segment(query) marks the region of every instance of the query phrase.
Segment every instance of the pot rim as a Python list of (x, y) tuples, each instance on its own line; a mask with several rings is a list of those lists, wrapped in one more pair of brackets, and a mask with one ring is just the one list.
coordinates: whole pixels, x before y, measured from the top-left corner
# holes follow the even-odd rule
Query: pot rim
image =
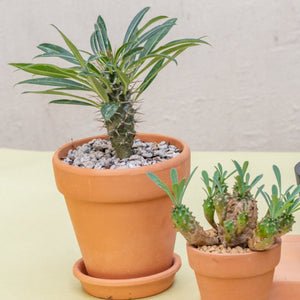
[(226, 254), (220, 253), (211, 253), (203, 251), (200, 250), (195, 247), (187, 242), (185, 246), (191, 250), (189, 251), (193, 251), (198, 253), (203, 256), (215, 256), (227, 258), (237, 257), (248, 256), (252, 256), (259, 255), (259, 253), (264, 253), (281, 245), (281, 239), (279, 236), (277, 239), (276, 237), (275, 243), (269, 248), (265, 250), (261, 251), (253, 251), (242, 253), (230, 253)]
[(61, 160), (69, 149), (76, 147), (96, 138), (107, 138), (107, 135), (102, 135), (94, 136), (73, 141), (66, 144), (57, 149), (53, 155), (52, 162), (58, 167), (66, 170), (70, 173), (76, 174), (98, 176), (96, 175), (107, 176), (126, 175), (139, 174), (144, 174), (148, 172), (155, 172), (162, 169), (166, 169), (180, 164), (190, 152), (189, 146), (183, 141), (177, 138), (166, 135), (151, 133), (137, 133), (135, 138), (143, 139), (143, 137), (147, 137), (152, 140), (158, 139), (162, 141), (162, 140), (166, 140), (174, 144), (180, 145), (182, 152), (177, 156), (162, 162), (157, 163), (152, 165), (144, 166), (134, 168), (118, 169), (91, 169), (68, 165)]

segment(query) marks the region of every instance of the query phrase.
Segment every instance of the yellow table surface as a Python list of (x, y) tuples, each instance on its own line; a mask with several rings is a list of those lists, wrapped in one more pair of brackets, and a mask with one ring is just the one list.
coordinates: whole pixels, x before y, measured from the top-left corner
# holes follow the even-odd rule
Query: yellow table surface
[[(22, 300), (69, 300), (96, 299), (83, 292), (80, 283), (72, 274), (72, 268), (75, 261), (81, 256), (64, 201), (63, 196), (57, 191), (54, 180), (51, 161), (52, 153), (5, 149), (0, 149), (0, 197), (1, 201), (0, 216), (0, 235), (1, 245), (0, 250), (0, 299), (7, 300), (15, 299)], [(261, 181), (269, 188), (275, 181), (272, 169), (273, 164), (278, 165), (282, 173), (282, 180), (284, 189), (295, 183), (294, 165), (300, 160), (300, 153), (224, 152), (192, 152), (192, 167), (198, 165), (199, 169), (192, 180), (184, 200), (191, 208), (199, 219), (201, 224), (205, 224), (202, 212), (202, 201), (204, 194), (202, 190), (201, 170), (205, 169), (211, 173), (215, 164), (220, 162), (228, 169), (232, 169), (233, 165), (231, 160), (235, 159), (241, 163), (245, 160), (250, 160), (249, 170), (253, 177), (264, 172), (264, 176)], [(185, 240), (178, 234), (175, 250), (182, 258), (182, 266), (175, 278), (175, 282), (171, 288), (161, 294), (147, 298), (160, 300), (169, 299), (184, 299), (195, 300), (200, 298), (193, 272), (188, 265), (185, 249)], [(300, 234), (300, 210), (296, 216), (293, 234)], [(260, 217), (264, 214), (266, 206), (264, 200), (259, 198), (259, 212)]]

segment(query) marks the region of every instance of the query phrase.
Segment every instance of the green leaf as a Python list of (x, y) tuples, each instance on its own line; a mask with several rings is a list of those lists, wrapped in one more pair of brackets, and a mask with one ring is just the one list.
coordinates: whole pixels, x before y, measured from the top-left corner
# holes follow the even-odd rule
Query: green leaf
[(158, 176), (152, 173), (148, 172), (147, 175), (152, 181), (167, 193), (167, 194), (174, 204), (178, 203), (176, 201), (176, 200), (172, 194), (170, 190), (167, 185), (160, 180)]
[(208, 188), (209, 185), (209, 177), (207, 171), (203, 170), (202, 173), (202, 179), (204, 183)]
[(170, 42), (166, 44), (161, 46), (154, 51), (155, 52), (160, 52), (166, 49), (169, 49), (179, 45), (184, 47), (186, 44), (193, 45), (203, 44), (210, 45), (210, 44), (200, 39), (181, 39), (179, 40), (175, 40)]
[(244, 177), (244, 173), (241, 167), (238, 162), (234, 160), (233, 162), (236, 168), (241, 179)]
[(173, 184), (177, 184), (178, 182), (178, 176), (177, 172), (175, 168), (172, 168), (170, 173), (171, 179)]
[[(140, 86), (140, 90), (139, 91), (138, 96), (147, 89), (147, 88), (153, 81), (157, 75), (157, 71), (160, 70), (161, 66), (163, 65), (164, 59), (160, 59), (154, 66), (147, 75), (144, 80)], [(138, 97), (136, 97), (135, 99), (136, 101)]]
[(51, 90), (39, 91), (26, 91), (21, 94), (29, 94), (27, 93), (34, 94), (42, 94), (57, 95), (66, 96), (75, 98), (83, 100), (90, 103), (94, 106), (98, 108), (99, 106), (99, 104), (94, 101), (91, 100), (87, 98), (72, 94), (59, 91), (60, 90), (53, 89), (49, 89)]
[(262, 194), (266, 201), (267, 202), (268, 202), (263, 192), (263, 189), (265, 185), (263, 185), (258, 188), (256, 193), (254, 197), (256, 199), (260, 193)]
[(132, 54), (141, 53), (139, 52), (144, 52), (145, 50), (145, 48), (143, 47), (137, 47), (132, 49), (131, 49), (126, 52), (122, 58), (122, 60), (127, 60), (125, 59), (134, 55)]
[(148, 40), (154, 36), (159, 33), (162, 33), (166, 27), (170, 27), (170, 22), (174, 22), (178, 19), (171, 19), (167, 21), (169, 22), (168, 23), (166, 22), (163, 24), (157, 26), (153, 28), (139, 37), (133, 45), (132, 48), (137, 46), (143, 43)]
[(101, 108), (101, 113), (103, 117), (104, 121), (106, 121), (110, 119), (117, 111), (120, 105), (119, 103), (111, 102), (107, 102), (103, 104)]
[(149, 20), (142, 28), (138, 30), (136, 36), (141, 36), (139, 35), (143, 32), (150, 26), (154, 23), (162, 19), (169, 18), (166, 16), (159, 16), (155, 17)]
[(278, 196), (278, 190), (276, 185), (272, 185), (272, 195), (276, 196), (277, 198)]
[(275, 165), (273, 165), (273, 170), (278, 184), (279, 190), (280, 195), (281, 193), (281, 176), (279, 168)]
[(101, 34), (102, 40), (104, 46), (104, 50), (103, 52), (111, 51), (111, 45), (109, 39), (108, 40), (107, 29), (105, 23), (102, 17), (99, 15), (97, 19), (97, 27), (99, 30)]
[(170, 30), (175, 24), (176, 23), (176, 19), (171, 19), (162, 24), (163, 28), (157, 32), (150, 38), (147, 41), (144, 46), (146, 50), (142, 53), (141, 53), (140, 57), (146, 56), (148, 53), (152, 53), (151, 52), (155, 47), (167, 34)]
[(79, 51), (73, 43), (59, 30), (56, 26), (52, 24), (52, 25), (60, 34), (61, 35), (68, 46), (73, 54), (76, 58), (82, 67), (85, 67), (85, 62)]
[(138, 69), (144, 62), (145, 61), (149, 59), (154, 58), (153, 60), (149, 62), (149, 66), (148, 65), (136, 75), (133, 77), (136, 78), (145, 71), (148, 67), (157, 62), (159, 59), (164, 58), (171, 61), (175, 62), (176, 66), (177, 64), (177, 63), (176, 59), (171, 56), (164, 54), (150, 54), (141, 58), (140, 58), (127, 67), (126, 71), (127, 70), (132, 69), (132, 68), (137, 66)]
[(35, 58), (40, 57), (58, 57), (63, 59), (74, 64), (79, 65), (80, 65), (78, 61), (76, 60), (75, 56), (65, 49), (59, 46), (53, 44), (47, 43), (43, 43), (36, 47), (43, 51), (45, 53), (35, 56)]
[(93, 77), (89, 77), (89, 81), (92, 83), (94, 91), (104, 102), (109, 101), (109, 99), (107, 93), (105, 89), (102, 85), (97, 79)]
[(9, 65), (13, 66), (19, 69), (24, 70), (22, 69), (28, 66), (32, 65), (32, 63), (9, 63)]
[(64, 68), (61, 68), (51, 64), (13, 64), (13, 63), (9, 65), (11, 65), (23, 70), (24, 71), (37, 75), (47, 76), (57, 78), (61, 78), (76, 77), (77, 73), (73, 70)]
[(260, 175), (258, 176), (254, 179), (250, 185), (250, 188), (253, 188), (263, 176), (264, 175)]
[(300, 191), (300, 185), (298, 185), (291, 194), (291, 196), (289, 197), (293, 198), (297, 196), (298, 193), (299, 195)]
[(130, 83), (130, 79), (129, 78), (126, 74), (119, 70), (120, 69), (115, 68), (115, 71), (124, 88), (124, 92), (123, 93), (125, 94), (127, 90)]
[(54, 78), (42, 77), (40, 78), (35, 78), (19, 82), (18, 84), (31, 84), (47, 86), (55, 86), (65, 90), (80, 90), (89, 91), (93, 90), (90, 87), (72, 80), (63, 78)]
[(178, 186), (179, 193), (178, 200), (179, 204), (183, 203), (182, 202), (182, 200), (184, 192), (186, 180), (184, 177), (180, 182)]
[(178, 183), (176, 183), (172, 185), (172, 187), (173, 193), (177, 202), (178, 202), (179, 194), (179, 187)]
[(133, 41), (129, 41), (131, 42), (128, 42), (124, 44), (119, 48), (118, 49), (116, 52), (115, 56), (114, 57), (114, 64), (116, 65), (119, 58), (121, 54), (125, 51), (127, 47), (133, 43)]
[(74, 105), (91, 106), (95, 106), (90, 103), (89, 103), (82, 101), (75, 100), (63, 99), (57, 99), (59, 100), (54, 100), (49, 102), (50, 104), (54, 103), (52, 104), (67, 104)]
[(100, 52), (106, 53), (106, 50), (104, 38), (103, 39), (102, 33), (98, 27), (96, 23), (95, 26), (95, 35), (96, 41), (100, 50), (101, 50)]
[(95, 53), (93, 54), (98, 54), (100, 53), (100, 49), (96, 38), (96, 34), (97, 33), (93, 32), (90, 38), (90, 42), (92, 50)]
[(145, 7), (135, 16), (129, 25), (129, 26), (126, 32), (123, 43), (124, 44), (135, 39), (136, 34), (138, 30), (137, 29), (139, 24), (143, 18), (144, 16), (150, 8), (151, 7)]
[(187, 180), (187, 181), (182, 192), (181, 198), (183, 198), (184, 192), (185, 194), (186, 189), (189, 184), (191, 179), (196, 171), (198, 167), (199, 166), (195, 167)]
[(250, 162), (246, 161), (243, 163), (243, 169), (244, 175), (246, 173), (249, 163)]

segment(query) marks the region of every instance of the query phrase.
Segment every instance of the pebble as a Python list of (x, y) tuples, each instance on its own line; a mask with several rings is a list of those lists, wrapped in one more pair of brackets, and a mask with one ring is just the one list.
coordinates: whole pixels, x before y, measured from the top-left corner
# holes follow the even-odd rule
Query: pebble
[(180, 154), (182, 151), (173, 145), (169, 145), (167, 142), (163, 141), (159, 143), (144, 142), (139, 139), (135, 140), (132, 148), (134, 153), (128, 158), (121, 160), (115, 156), (115, 151), (108, 140), (95, 139), (74, 149), (69, 150), (67, 157), (62, 160), (69, 165), (92, 169), (115, 169), (134, 168), (158, 163), (172, 158)]
[(208, 246), (204, 245), (197, 248), (200, 250), (207, 253), (224, 254), (230, 254), (247, 253), (252, 251), (248, 248), (243, 248), (239, 246), (235, 247), (224, 247), (224, 245), (218, 245)]

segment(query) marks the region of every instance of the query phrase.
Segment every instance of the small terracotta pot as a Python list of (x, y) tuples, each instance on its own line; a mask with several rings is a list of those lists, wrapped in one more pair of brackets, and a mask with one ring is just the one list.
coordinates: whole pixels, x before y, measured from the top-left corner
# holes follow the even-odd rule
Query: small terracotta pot
[(171, 267), (173, 262), (173, 255), (176, 233), (170, 217), (172, 204), (168, 196), (147, 177), (147, 172), (153, 172), (170, 185), (170, 168), (176, 168), (179, 174), (179, 178), (188, 177), (190, 170), (190, 149), (185, 143), (177, 139), (161, 135), (139, 133), (136, 137), (146, 142), (158, 142), (165, 141), (183, 150), (177, 157), (154, 165), (128, 169), (103, 170), (87, 169), (68, 165), (60, 160), (67, 155), (69, 150), (96, 138), (105, 138), (105, 136), (93, 137), (72, 142), (58, 149), (53, 156), (53, 164), (55, 177), (58, 190), (64, 195), (66, 202), (88, 275), (96, 278), (109, 279), (127, 279), (148, 276), (165, 271)]
[(228, 300), (269, 300), (272, 286), (274, 270), (280, 259), (281, 247), (281, 240), (280, 239), (269, 249), (265, 251), (237, 254), (216, 254), (203, 252), (198, 250), (191, 245), (187, 245), (187, 251), (189, 263), (195, 273), (202, 300), (213, 300), (217, 299)]

